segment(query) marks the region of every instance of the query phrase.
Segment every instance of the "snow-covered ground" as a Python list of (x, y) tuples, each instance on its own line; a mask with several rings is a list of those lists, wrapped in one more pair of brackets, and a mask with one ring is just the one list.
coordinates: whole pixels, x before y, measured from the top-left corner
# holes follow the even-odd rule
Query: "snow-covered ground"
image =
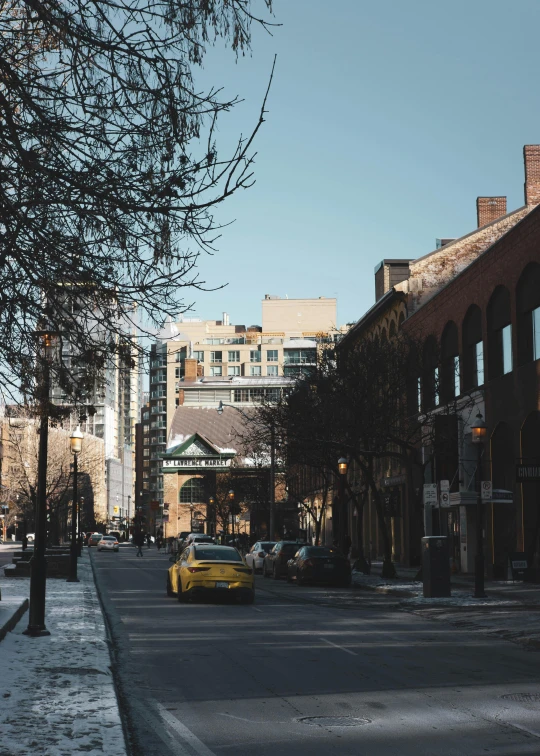
[[(69, 583), (61, 579), (48, 579), (47, 584), (46, 607), (46, 626), (52, 635), (33, 639), (22, 634), (28, 623), (28, 613), (24, 614), (17, 626), (0, 644), (0, 756), (75, 756), (79, 754), (107, 754), (111, 756), (126, 756), (124, 737), (110, 666), (110, 657), (105, 627), (88, 558), (86, 554), (79, 562), (79, 583)], [(11, 599), (17, 596), (23, 598), (29, 594), (29, 579), (7, 579), (0, 575), (1, 596)]]

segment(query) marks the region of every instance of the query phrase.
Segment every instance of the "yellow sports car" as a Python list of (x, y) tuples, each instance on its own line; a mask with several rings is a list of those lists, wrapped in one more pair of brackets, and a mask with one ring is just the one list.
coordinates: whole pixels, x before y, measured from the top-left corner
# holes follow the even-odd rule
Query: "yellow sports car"
[(252, 572), (236, 549), (232, 547), (201, 543), (193, 543), (181, 553), (173, 565), (169, 568), (167, 578), (167, 595), (172, 596), (176, 594), (179, 602), (186, 602), (191, 596), (213, 594), (239, 597), (243, 603), (251, 604), (254, 600), (254, 578)]

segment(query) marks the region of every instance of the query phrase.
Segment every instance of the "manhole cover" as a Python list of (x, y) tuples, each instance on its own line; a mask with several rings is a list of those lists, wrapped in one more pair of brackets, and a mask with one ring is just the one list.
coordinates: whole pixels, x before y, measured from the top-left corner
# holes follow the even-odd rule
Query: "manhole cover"
[(371, 723), (371, 720), (364, 718), (341, 716), (315, 716), (313, 717), (307, 717), (299, 718), (297, 721), (308, 725), (324, 727), (356, 727)]
[(506, 694), (502, 696), (503, 699), (510, 700), (518, 702), (540, 702), (540, 693), (514, 693), (512, 694)]
[(96, 675), (107, 674), (104, 672), (94, 668), (78, 667), (62, 667), (44, 667), (38, 668), (39, 672), (54, 674), (81, 675)]

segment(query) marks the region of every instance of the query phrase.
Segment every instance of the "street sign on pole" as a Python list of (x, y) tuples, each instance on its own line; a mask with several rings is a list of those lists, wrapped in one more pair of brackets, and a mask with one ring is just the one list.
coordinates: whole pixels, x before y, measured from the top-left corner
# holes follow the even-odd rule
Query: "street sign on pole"
[(441, 480), (439, 483), (439, 488), (441, 493), (445, 492), (449, 492), (450, 487), (450, 483), (449, 480)]
[(450, 505), (450, 493), (447, 491), (441, 491), (440, 496), (439, 502), (439, 506), (442, 508), (448, 508)]
[(429, 505), (427, 504), (436, 505), (437, 503), (437, 484), (428, 483), (423, 485), (423, 497), (424, 505)]
[(492, 489), (492, 481), (481, 481), (481, 499), (484, 501), (492, 501), (493, 496)]

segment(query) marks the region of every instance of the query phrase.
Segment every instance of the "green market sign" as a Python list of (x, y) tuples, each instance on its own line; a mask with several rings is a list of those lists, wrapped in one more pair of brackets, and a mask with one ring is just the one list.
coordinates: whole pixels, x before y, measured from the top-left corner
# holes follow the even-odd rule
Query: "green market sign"
[(207, 440), (198, 434), (194, 434), (185, 441), (162, 455), (162, 467), (163, 473), (194, 472), (200, 472), (205, 470), (224, 471), (229, 469), (236, 454), (234, 451), (221, 451)]

